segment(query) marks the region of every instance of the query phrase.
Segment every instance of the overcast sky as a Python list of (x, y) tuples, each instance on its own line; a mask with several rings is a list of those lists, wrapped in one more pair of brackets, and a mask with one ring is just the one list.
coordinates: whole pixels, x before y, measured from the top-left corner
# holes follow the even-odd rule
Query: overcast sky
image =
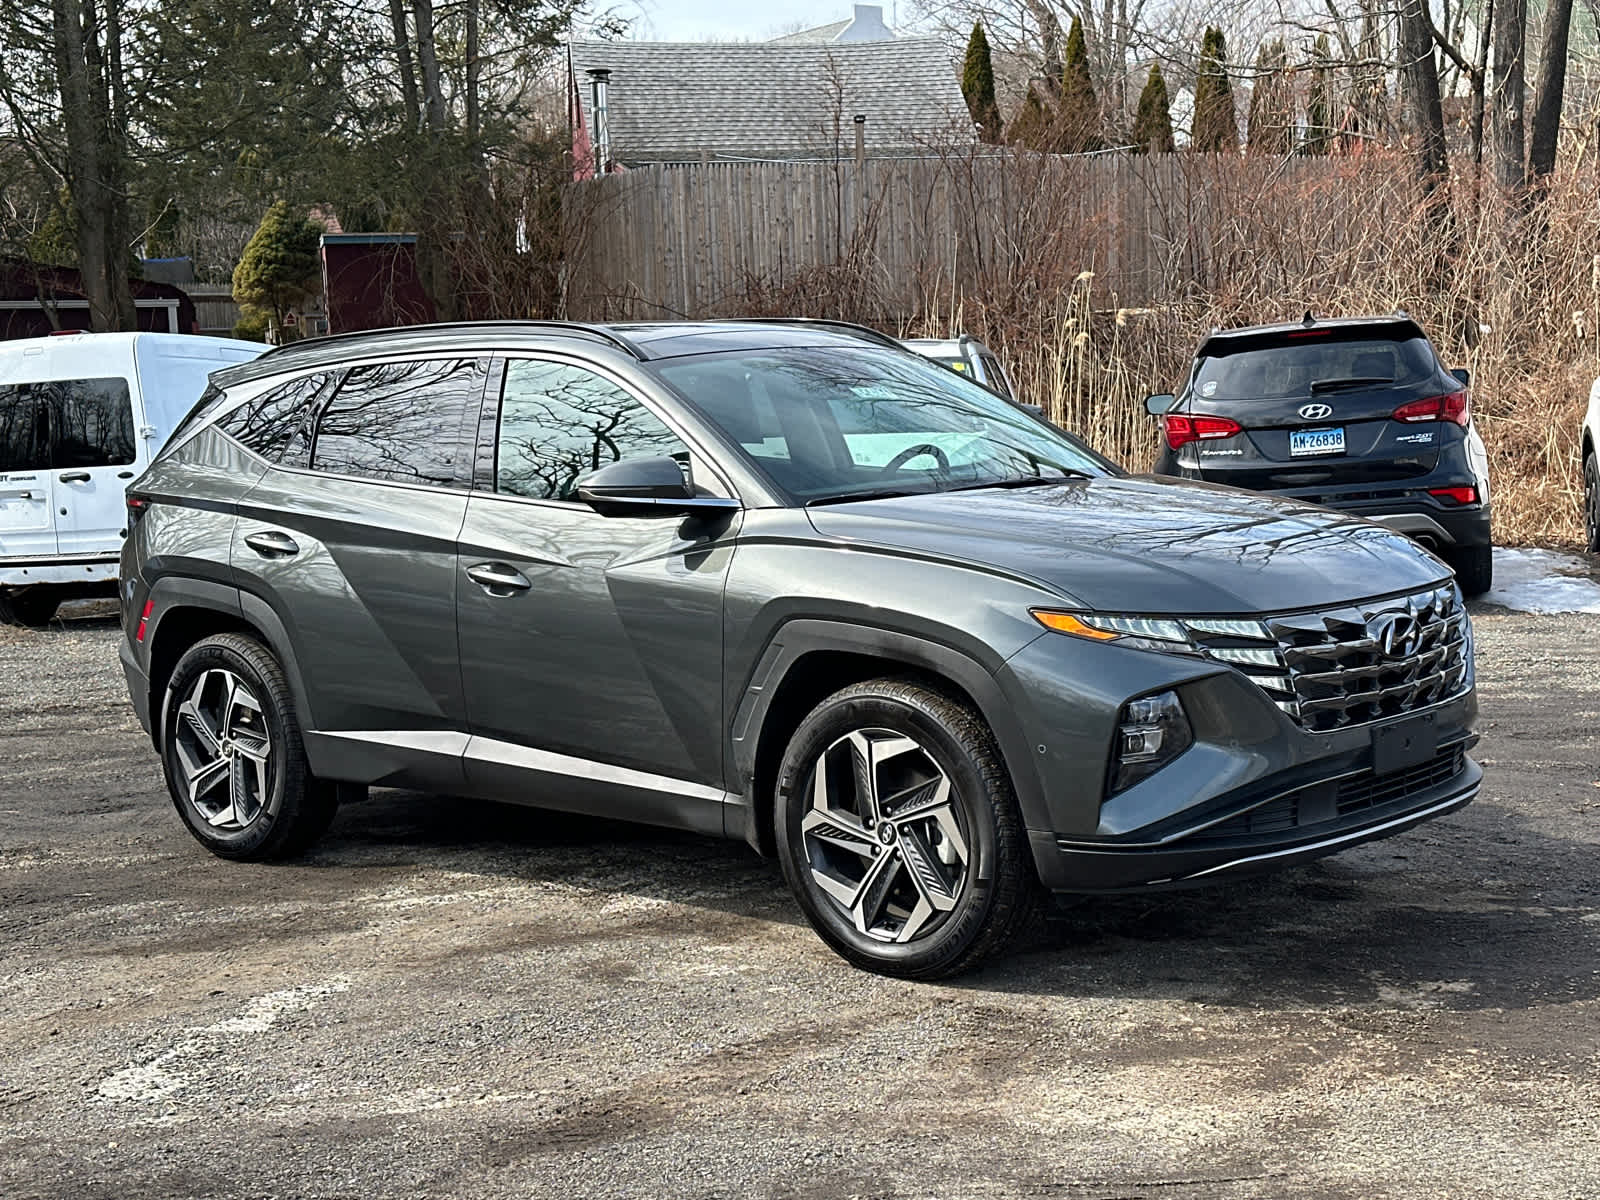
[[(806, 28), (848, 18), (853, 8), (851, 0), (618, 0), (614, 11), (631, 22), (632, 37), (654, 40), (691, 41), (709, 39), (759, 40), (797, 28)], [(883, 0), (884, 17), (892, 24), (896, 7), (909, 11), (910, 0)]]

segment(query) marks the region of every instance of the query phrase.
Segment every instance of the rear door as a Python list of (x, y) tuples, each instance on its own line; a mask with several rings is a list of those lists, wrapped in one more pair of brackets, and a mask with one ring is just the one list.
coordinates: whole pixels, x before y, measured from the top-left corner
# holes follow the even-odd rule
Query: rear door
[(1461, 385), (1444, 371), (1426, 338), (1416, 335), (1415, 326), (1403, 325), (1392, 334), (1381, 326), (1294, 330), (1250, 337), (1214, 337), (1203, 345), (1179, 415), (1222, 419), (1223, 424), (1196, 420), (1201, 435), (1176, 451), (1184, 473), (1211, 481), (1260, 490), (1369, 484), (1378, 489), (1432, 473), (1443, 445), (1466, 437), (1465, 428), (1447, 421), (1404, 422), (1393, 417), (1402, 406), (1460, 390)]
[(34, 386), (43, 389), (51, 459), (52, 492), (55, 511), (57, 553), (65, 558), (113, 555), (120, 551), (121, 533), (125, 525), (125, 488), (139, 469), (140, 452), (128, 379), (120, 377), (97, 377)]
[(35, 390), (38, 384), (0, 384), (0, 559), (54, 556), (56, 549), (49, 465), (46, 410)]
[[(456, 540), (465, 513), (471, 466), (470, 430), (475, 429), (488, 360), (460, 356), (390, 361), (352, 367), (339, 378), (314, 373), (288, 381), (222, 420), (222, 429), (276, 464), (240, 502), (231, 559), (239, 587), (269, 603), (287, 632), (324, 745), (332, 737), (350, 753), (379, 758), (414, 779), (432, 763), (446, 770), (427, 786), (452, 787), (466, 733), (455, 637)], [(307, 414), (319, 414), (313, 437), (306, 437)]]

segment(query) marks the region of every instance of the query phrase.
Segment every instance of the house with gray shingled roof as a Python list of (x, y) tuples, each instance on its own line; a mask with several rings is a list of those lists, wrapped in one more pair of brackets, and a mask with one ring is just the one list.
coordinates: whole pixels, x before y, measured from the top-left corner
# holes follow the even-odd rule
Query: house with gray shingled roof
[[(956, 55), (939, 39), (922, 38), (856, 42), (673, 43), (574, 41), (569, 46), (569, 70), (585, 131), (599, 154), (601, 140), (594, 123), (596, 77), (602, 78), (610, 161), (627, 167), (709, 161), (830, 159), (855, 153), (855, 116), (863, 114), (865, 151), (869, 157), (896, 157), (926, 153), (933, 147), (975, 141), (975, 130), (960, 90)], [(579, 130), (574, 127), (575, 148), (585, 157)]]

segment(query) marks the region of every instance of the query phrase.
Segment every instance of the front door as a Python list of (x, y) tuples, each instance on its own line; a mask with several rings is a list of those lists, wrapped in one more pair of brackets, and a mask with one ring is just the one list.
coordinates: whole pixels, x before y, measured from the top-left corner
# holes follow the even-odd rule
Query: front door
[(106, 377), (33, 385), (45, 389), (51, 452), (51, 470), (57, 537), (57, 552), (66, 559), (119, 554), (126, 520), (125, 487), (139, 470), (139, 447), (127, 379)]
[(492, 487), (473, 492), (461, 536), (456, 588), (463, 684), (471, 732), (466, 767), (469, 784), (491, 795), (523, 795), (543, 805), (722, 832), (722, 601), (739, 518), (603, 517), (575, 498), (576, 482), (599, 466), (627, 458), (675, 456), (707, 494), (729, 494), (684, 440), (624, 385), (585, 366), (550, 360), (512, 359), (505, 364)]

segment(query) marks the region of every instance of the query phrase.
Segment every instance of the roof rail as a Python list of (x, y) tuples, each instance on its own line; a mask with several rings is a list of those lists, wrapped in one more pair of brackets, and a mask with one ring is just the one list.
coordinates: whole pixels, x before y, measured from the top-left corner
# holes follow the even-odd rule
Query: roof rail
[(307, 338), (269, 349), (255, 361), (347, 341), (381, 340), (386, 336), (395, 338), (438, 330), (521, 329), (567, 333), (585, 336), (609, 343), (641, 361), (648, 357), (637, 344), (605, 327), (586, 323), (549, 320), (486, 320), (479, 321), (441, 322), (358, 331)]
[(900, 349), (905, 348), (898, 339), (861, 324), (832, 319), (799, 317), (742, 317), (738, 318), (728, 318), (729, 322), (806, 326), (819, 326), (852, 334), (859, 338)]

